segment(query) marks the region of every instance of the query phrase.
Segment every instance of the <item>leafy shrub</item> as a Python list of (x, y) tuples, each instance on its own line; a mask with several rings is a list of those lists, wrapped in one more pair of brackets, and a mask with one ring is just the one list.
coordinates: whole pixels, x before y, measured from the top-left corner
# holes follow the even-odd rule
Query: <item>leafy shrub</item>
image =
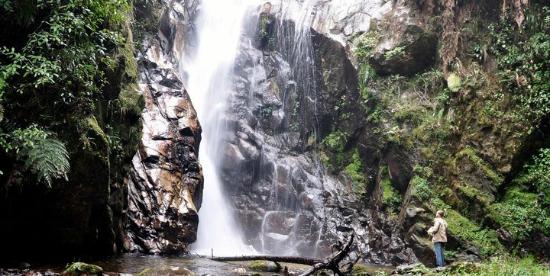
[(504, 17), (498, 24), (493, 24), (489, 28), (492, 39), (492, 45), (490, 50), (497, 58), (500, 70), (500, 77), (503, 83), (512, 94), (513, 98), (521, 109), (519, 114), (535, 120), (541, 116), (550, 113), (550, 73), (548, 69), (550, 65), (550, 23), (550, 7), (540, 7), (535, 5), (529, 10), (526, 22), (519, 29), (508, 17)]
[(364, 194), (366, 190), (365, 189), (366, 178), (365, 177), (363, 165), (357, 149), (355, 149), (352, 154), (350, 160), (349, 164), (344, 168), (344, 172), (351, 178), (353, 183), (352, 188), (355, 194), (360, 196)]
[(533, 158), (533, 162), (525, 166), (524, 171), (516, 180), (517, 183), (521, 185), (526, 185), (544, 197), (543, 204), (550, 207), (550, 148), (545, 148), (540, 150), (538, 154)]
[[(128, 0), (69, 0), (65, 1), (51, 0), (0, 0), (0, 12), (4, 15), (0, 19), (0, 90), (0, 105), (2, 126), (0, 126), (0, 145), (5, 151), (2, 157), (22, 163), (20, 167), (35, 174), (39, 181), (50, 186), (54, 178), (66, 177), (69, 167), (69, 154), (62, 141), (73, 141), (73, 137), (87, 136), (87, 130), (73, 124), (100, 110), (108, 115), (113, 110), (104, 110), (98, 106), (102, 101), (114, 99), (121, 80), (116, 76), (121, 64), (131, 65), (134, 59), (132, 47), (123, 48), (119, 53), (120, 46), (130, 44), (125, 42), (123, 25), (131, 8)], [(136, 76), (128, 73), (124, 78), (131, 78)], [(125, 71), (137, 69), (130, 66)], [(60, 135), (53, 137), (54, 131)], [(127, 54), (122, 58), (118, 55)]]
[(531, 257), (527, 257), (522, 259), (518, 259), (510, 257), (498, 257), (492, 258), (487, 262), (478, 264), (465, 265), (468, 263), (451, 267), (450, 271), (446, 271), (440, 274), (447, 275), (465, 275), (484, 276), (503, 275), (512, 276), (535, 275), (546, 275), (550, 274), (550, 269), (547, 265), (539, 264)]
[(380, 34), (375, 30), (371, 30), (360, 37), (358, 41), (356, 46), (355, 53), (358, 59), (362, 63), (366, 63), (371, 56), (380, 39)]
[(32, 125), (25, 129), (16, 129), (10, 132), (4, 132), (0, 133), (0, 147), (7, 153), (12, 153), (16, 155), (18, 160), (24, 162), (24, 168), (37, 176), (38, 181), (45, 183), (50, 187), (54, 178), (66, 178), (70, 168), (69, 159), (69, 155), (64, 144), (55, 138), (50, 138), (51, 134), (41, 129), (34, 125)]
[(541, 149), (538, 155), (534, 156), (533, 160), (525, 166), (519, 177), (513, 180), (513, 186), (507, 190), (503, 200), (490, 206), (489, 213), (490, 217), (501, 226), (511, 233), (514, 239), (519, 242), (526, 240), (533, 231), (539, 231), (548, 236), (550, 235), (550, 213), (549, 209), (550, 203), (550, 177), (548, 173), (550, 170), (550, 149)]
[(412, 191), (412, 195), (419, 199), (421, 201), (426, 201), (430, 199), (434, 196), (433, 191), (433, 190), (429, 185), (427, 180), (423, 178), (418, 176), (414, 176), (411, 180), (410, 185), (412, 185), (413, 189)]
[(327, 147), (330, 151), (336, 152), (340, 152), (344, 150), (344, 147), (347, 140), (347, 135), (344, 133), (340, 131), (336, 131), (331, 133), (323, 139), (322, 144)]
[(37, 141), (34, 146), (26, 150), (23, 154), (26, 158), (25, 163), (25, 168), (30, 171), (36, 174), (39, 181), (46, 183), (50, 187), (54, 178), (63, 178), (67, 179), (67, 174), (70, 168), (69, 159), (69, 155), (63, 143), (55, 139), (50, 138), (38, 141)]
[(399, 206), (401, 205), (402, 199), (401, 195), (392, 185), (391, 181), (387, 178), (383, 178), (380, 183), (380, 184), (382, 191), (382, 201), (393, 211), (398, 210)]

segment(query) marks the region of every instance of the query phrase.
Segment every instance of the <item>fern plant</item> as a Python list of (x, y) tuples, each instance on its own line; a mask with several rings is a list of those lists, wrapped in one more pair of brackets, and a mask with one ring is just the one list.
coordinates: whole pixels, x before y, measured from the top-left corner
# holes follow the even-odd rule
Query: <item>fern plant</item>
[(57, 139), (51, 138), (47, 138), (41, 140), (35, 141), (32, 146), (23, 151), (25, 161), (24, 165), (26, 169), (37, 175), (38, 181), (45, 183), (51, 188), (52, 180), (58, 178), (65, 178), (67, 181), (67, 174), (70, 170), (69, 155), (63, 143)]

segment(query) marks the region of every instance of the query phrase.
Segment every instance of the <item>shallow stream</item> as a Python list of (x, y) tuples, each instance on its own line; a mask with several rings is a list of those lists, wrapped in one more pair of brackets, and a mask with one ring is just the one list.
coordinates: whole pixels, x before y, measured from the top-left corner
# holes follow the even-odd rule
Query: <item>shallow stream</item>
[[(143, 255), (122, 255), (122, 256), (87, 262), (101, 266), (104, 270), (106, 275), (193, 275), (263, 275), (283, 275), (282, 273), (250, 271), (249, 267), (252, 262), (223, 262), (213, 261), (206, 258), (196, 257), (172, 257)], [(17, 270), (24, 275), (56, 275), (46, 273), (62, 273), (65, 267), (63, 261), (56, 264), (44, 263), (39, 265), (31, 263), (30, 269), (41, 274), (25, 274), (25, 270)], [(287, 266), (290, 272), (299, 273), (309, 268), (309, 266), (302, 265), (281, 263), (282, 267)], [(0, 267), (4, 267), (4, 274), (0, 268), (0, 275), (17, 275), (8, 273), (8, 268), (21, 266), (21, 264), (16, 265), (0, 265)], [(388, 270), (388, 268), (376, 266), (367, 266), (372, 273), (379, 270)], [(10, 270), (15, 272), (16, 270)]]

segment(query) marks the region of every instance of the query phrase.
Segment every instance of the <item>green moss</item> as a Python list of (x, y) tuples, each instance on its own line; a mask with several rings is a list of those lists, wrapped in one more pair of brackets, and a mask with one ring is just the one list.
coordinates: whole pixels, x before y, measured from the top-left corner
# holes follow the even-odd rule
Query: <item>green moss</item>
[(372, 56), (373, 51), (377, 45), (380, 39), (380, 35), (378, 31), (373, 29), (359, 37), (356, 45), (355, 54), (360, 62), (367, 63), (369, 58)]
[(147, 268), (137, 274), (137, 276), (142, 276), (153, 275), (153, 270), (151, 268)]
[(447, 85), (449, 89), (453, 92), (457, 92), (461, 89), (462, 85), (462, 81), (460, 77), (456, 74), (455, 73), (451, 73), (447, 78)]
[(466, 147), (457, 154), (457, 158), (466, 157), (482, 172), (489, 178), (493, 181), (496, 186), (499, 186), (504, 180), (502, 176), (492, 169), (490, 165), (485, 162), (482, 158), (478, 156), (476, 150), (470, 147)]
[(353, 267), (351, 274), (351, 275), (356, 276), (365, 276), (370, 275), (370, 270), (368, 266), (363, 264), (355, 264)]
[(83, 273), (88, 274), (86, 273), (95, 274), (99, 274), (103, 272), (103, 269), (99, 266), (82, 262), (75, 262), (68, 265), (63, 273), (63, 274), (72, 275), (79, 275)]
[(476, 188), (471, 185), (468, 185), (463, 183), (463, 185), (459, 185), (457, 188), (458, 192), (459, 192), (463, 195), (480, 203), (484, 206), (486, 206), (492, 202), (492, 196), (491, 196), (484, 192)]
[(266, 272), (276, 272), (280, 271), (281, 267), (277, 264), (273, 262), (261, 260), (254, 260), (256, 261), (252, 261), (248, 264), (248, 268), (253, 271)]
[(404, 46), (399, 46), (385, 52), (384, 55), (386, 59), (398, 58), (404, 55), (406, 47)]
[(120, 103), (120, 106), (122, 113), (130, 113), (135, 116), (139, 116), (143, 110), (144, 104), (144, 100), (143, 96), (139, 93), (137, 88), (137, 84), (133, 83), (126, 86), (120, 93), (118, 99)]
[(394, 211), (398, 209), (402, 201), (401, 195), (393, 186), (389, 176), (387, 167), (383, 167), (381, 172), (382, 178), (380, 182), (380, 187), (382, 191), (382, 200), (385, 205), (389, 207)]
[(77, 127), (80, 134), (80, 142), (83, 146), (83, 149), (93, 152), (97, 154), (106, 154), (108, 150), (109, 146), (109, 140), (107, 136), (103, 130), (100, 126), (95, 116), (90, 116), (83, 119), (78, 120)]
[(362, 163), (359, 153), (357, 149), (355, 149), (352, 154), (350, 159), (350, 163), (344, 168), (344, 172), (352, 179), (353, 185), (352, 187), (355, 194), (359, 195), (363, 195), (366, 191), (365, 186), (366, 180)]
[(550, 174), (548, 173), (550, 170), (550, 148), (544, 148), (539, 150), (538, 154), (534, 156), (532, 161), (525, 165), (523, 170), (519, 176), (514, 180), (514, 184), (515, 183), (529, 187), (534, 190), (543, 195), (543, 199), (542, 202), (547, 205), (550, 205)]

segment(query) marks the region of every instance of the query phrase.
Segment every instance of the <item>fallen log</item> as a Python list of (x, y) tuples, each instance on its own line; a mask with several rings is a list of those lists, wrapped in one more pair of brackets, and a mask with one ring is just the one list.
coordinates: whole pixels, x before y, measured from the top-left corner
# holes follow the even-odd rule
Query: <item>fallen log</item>
[(279, 256), (257, 255), (253, 255), (251, 256), (242, 256), (220, 257), (214, 257), (208, 258), (212, 260), (224, 262), (229, 261), (250, 261), (259, 260), (276, 262), (300, 264), (313, 266), (314, 265), (322, 262), (322, 260), (313, 258), (296, 257), (290, 256)]
[(299, 276), (307, 276), (312, 275), (318, 271), (323, 270), (331, 270), (335, 273), (340, 276), (344, 276), (344, 273), (340, 269), (339, 263), (348, 255), (354, 240), (354, 234), (352, 234), (349, 240), (341, 251), (338, 252), (331, 257), (321, 262), (314, 264), (312, 268), (305, 272)]
[(308, 265), (313, 267), (300, 275), (301, 276), (307, 276), (312, 275), (316, 272), (322, 270), (331, 270), (339, 276), (343, 276), (344, 274), (340, 269), (340, 263), (349, 253), (354, 240), (354, 234), (352, 234), (350, 238), (342, 250), (338, 252), (331, 257), (324, 260), (309, 258), (289, 256), (278, 256), (260, 255), (242, 256), (220, 257), (210, 257), (211, 260), (224, 262), (231, 261), (254, 261), (258, 260), (275, 262), (277, 264), (281, 262), (284, 263), (290, 263)]

